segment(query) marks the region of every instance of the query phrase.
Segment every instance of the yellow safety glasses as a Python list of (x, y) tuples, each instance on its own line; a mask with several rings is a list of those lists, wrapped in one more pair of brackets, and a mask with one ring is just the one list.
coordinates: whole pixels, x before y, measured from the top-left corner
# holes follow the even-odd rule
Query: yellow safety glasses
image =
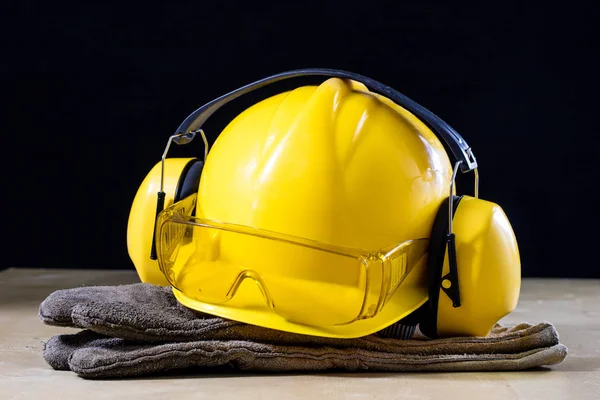
[(212, 221), (192, 216), (198, 195), (194, 194), (159, 212), (156, 225), (157, 253), (160, 269), (172, 286), (189, 298), (201, 302), (216, 305), (225, 304), (249, 308), (256, 307), (256, 292), (261, 293), (262, 307), (267, 306), (280, 317), (299, 324), (322, 326), (342, 325), (361, 319), (371, 318), (380, 312), (411, 270), (426, 258), (429, 239), (415, 239), (375, 251), (370, 251), (327, 244), (244, 226)]

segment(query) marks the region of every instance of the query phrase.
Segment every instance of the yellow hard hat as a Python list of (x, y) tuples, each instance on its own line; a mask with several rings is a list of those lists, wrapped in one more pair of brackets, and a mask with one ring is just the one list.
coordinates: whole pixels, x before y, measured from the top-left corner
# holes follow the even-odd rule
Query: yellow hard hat
[[(365, 77), (341, 71), (307, 70), (284, 73), (249, 85), (203, 106), (187, 118), (171, 140), (184, 142), (201, 132), (201, 124), (220, 106), (246, 92), (287, 77), (302, 75), (330, 75), (322, 84), (298, 87), (258, 102), (235, 117), (220, 134), (204, 160), (164, 158), (147, 176), (134, 199), (128, 229), (128, 249), (143, 282), (171, 285), (178, 301), (189, 308), (245, 323), (302, 334), (337, 337), (357, 337), (379, 332), (418, 311), (423, 331), (432, 336), (455, 334), (487, 334), (498, 320), (516, 306), (519, 286), (519, 267), (516, 239), (502, 210), (496, 204), (469, 196), (455, 197), (454, 182), (457, 170), (476, 171), (476, 162), (464, 140), (434, 115), (396, 92)], [(460, 161), (453, 166), (439, 138), (440, 134)], [(483, 305), (480, 298), (499, 295)], [(370, 91), (365, 83), (383, 90)]]

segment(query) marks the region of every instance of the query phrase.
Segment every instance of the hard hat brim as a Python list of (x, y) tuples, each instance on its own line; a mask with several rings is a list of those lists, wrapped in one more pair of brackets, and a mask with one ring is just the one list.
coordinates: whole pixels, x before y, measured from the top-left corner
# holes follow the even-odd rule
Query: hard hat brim
[(258, 291), (253, 291), (255, 298), (255, 306), (247, 306), (243, 308), (230, 307), (222, 304), (218, 305), (201, 302), (187, 296), (177, 289), (173, 288), (174, 295), (179, 302), (186, 307), (197, 311), (224, 318), (267, 328), (305, 335), (340, 338), (354, 338), (366, 336), (377, 332), (389, 326), (407, 316), (417, 309), (427, 301), (428, 297), (425, 262), (420, 262), (407, 276), (398, 289), (379, 313), (372, 318), (357, 320), (348, 324), (329, 326), (316, 326), (299, 324), (285, 319), (269, 309)]

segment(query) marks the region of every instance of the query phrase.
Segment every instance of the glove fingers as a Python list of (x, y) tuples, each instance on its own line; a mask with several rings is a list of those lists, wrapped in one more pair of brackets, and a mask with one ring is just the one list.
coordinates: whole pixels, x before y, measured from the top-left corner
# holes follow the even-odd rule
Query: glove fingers
[(82, 287), (58, 290), (50, 294), (40, 305), (38, 313), (39, 317), (44, 323), (48, 325), (70, 327), (77, 327), (71, 319), (71, 315), (73, 307), (78, 304), (87, 304), (103, 298), (110, 298), (110, 294), (117, 288), (109, 286), (101, 287)]
[(76, 350), (84, 347), (97, 345), (97, 342), (103, 340), (107, 340), (105, 337), (94, 332), (88, 331), (80, 331), (76, 334), (65, 334), (53, 336), (49, 341), (45, 343), (43, 351), (43, 356), (46, 361), (53, 369), (60, 370), (69, 370), (69, 360), (71, 356)]
[(49, 295), (40, 305), (39, 316), (44, 323), (50, 325), (85, 328), (91, 325), (106, 325), (111, 328), (121, 325), (125, 326), (130, 330), (145, 330), (149, 328), (155, 328), (160, 335), (161, 328), (181, 326), (192, 320), (203, 319), (206, 315), (193, 311), (179, 305), (172, 293), (171, 288), (141, 283), (113, 286), (95, 286), (58, 290)]

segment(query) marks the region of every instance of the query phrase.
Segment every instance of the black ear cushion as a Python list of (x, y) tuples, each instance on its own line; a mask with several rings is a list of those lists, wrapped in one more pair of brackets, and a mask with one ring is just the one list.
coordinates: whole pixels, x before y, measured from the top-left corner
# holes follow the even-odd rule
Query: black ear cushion
[(179, 179), (174, 197), (174, 202), (179, 201), (198, 191), (201, 173), (204, 165), (203, 161), (198, 159), (192, 159), (184, 168)]
[[(449, 217), (449, 197), (442, 202), (435, 219), (430, 236), (430, 241), (427, 264), (427, 277), (429, 298), (424, 308), (421, 321), (419, 327), (422, 333), (431, 338), (438, 338), (437, 325), (438, 306), (443, 266), (446, 252), (446, 236), (448, 231)], [(452, 196), (453, 206), (453, 218), (462, 196)]]

